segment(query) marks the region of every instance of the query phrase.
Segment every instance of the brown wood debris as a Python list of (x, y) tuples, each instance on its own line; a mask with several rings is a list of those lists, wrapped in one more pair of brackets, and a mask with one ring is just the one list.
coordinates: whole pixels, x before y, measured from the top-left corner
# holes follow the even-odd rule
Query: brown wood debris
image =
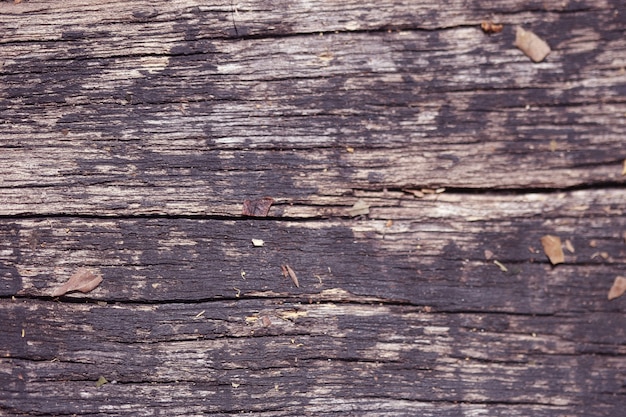
[(290, 277), (297, 288), (298, 286), (299, 288), (299, 283), (298, 278), (296, 274), (292, 268), (287, 264), (283, 264), (282, 266), (281, 264), (281, 268), (283, 275), (285, 278)]
[(612, 300), (621, 296), (626, 292), (626, 277), (621, 276), (617, 276), (615, 279), (613, 284), (609, 291), (608, 296), (608, 300)]
[(250, 200), (248, 199), (244, 200), (243, 205), (242, 215), (246, 216), (261, 217), (267, 217), (270, 208), (274, 201), (274, 199), (270, 197), (264, 197), (260, 199)]
[(103, 279), (100, 275), (87, 268), (79, 268), (69, 279), (67, 282), (53, 291), (52, 296), (55, 297), (61, 296), (69, 292), (78, 291), (83, 293), (87, 293), (96, 288), (101, 283)]
[(503, 25), (501, 24), (497, 24), (491, 21), (483, 21), (481, 24), (481, 29), (486, 33), (491, 34), (500, 33), (503, 29)]
[(520, 27), (517, 27), (516, 32), (515, 46), (535, 62), (542, 62), (551, 51), (550, 47), (546, 42), (531, 31), (527, 31)]
[(561, 240), (558, 236), (546, 235), (541, 238), (541, 243), (543, 247), (545, 253), (548, 257), (551, 263), (554, 265), (564, 262), (564, 254), (562, 249)]

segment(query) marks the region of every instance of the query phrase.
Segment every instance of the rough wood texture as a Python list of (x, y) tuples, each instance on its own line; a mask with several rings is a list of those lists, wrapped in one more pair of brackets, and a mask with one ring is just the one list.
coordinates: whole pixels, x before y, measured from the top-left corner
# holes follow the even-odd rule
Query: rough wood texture
[[(136, 1), (25, 1), (0, 1), (0, 406), (0, 415), (161, 415), (374, 416), (622, 416), (626, 399), (626, 297), (606, 300), (615, 276), (626, 275), (626, 178), (622, 173), (626, 127), (626, 13), (620, 1), (535, 2), (506, 0), (488, 2), (384, 1)], [(51, 293), (82, 266), (100, 272), (105, 280), (91, 293), (52, 298)], [(513, 45), (517, 24), (546, 39), (553, 52), (537, 65)], [(552, 267), (541, 249), (540, 238), (548, 233), (569, 241), (564, 264)], [(244, 198), (274, 197), (267, 219), (241, 216)], [(484, 34), (479, 24), (486, 19), (505, 24), (500, 34)], [(280, 271), (286, 263), (298, 274), (299, 288)], [(359, 201), (370, 213), (353, 217), (350, 209)], [(263, 239), (263, 247), (253, 247), (251, 239)], [(96, 387), (99, 376), (110, 382)]]

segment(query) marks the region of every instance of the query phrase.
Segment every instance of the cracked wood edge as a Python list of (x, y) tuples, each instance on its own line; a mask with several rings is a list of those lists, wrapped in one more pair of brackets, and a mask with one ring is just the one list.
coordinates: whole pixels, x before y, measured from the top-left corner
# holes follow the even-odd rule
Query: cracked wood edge
[[(502, 197), (475, 195), (461, 202), (451, 199), (425, 201), (413, 199), (404, 204), (371, 209), (375, 218), (333, 219), (301, 222), (277, 219), (235, 220), (191, 218), (83, 218), (5, 219), (2, 224), (2, 292), (4, 296), (46, 297), (79, 267), (92, 267), (101, 271), (104, 283), (88, 295), (75, 294), (71, 296), (106, 300), (165, 301), (209, 299), (231, 299), (239, 297), (297, 298), (318, 297), (333, 288), (366, 297), (376, 297), (417, 305), (429, 305), (439, 309), (514, 312), (537, 312), (576, 311), (583, 304), (588, 311), (604, 311), (616, 307), (605, 299), (614, 277), (619, 275), (625, 259), (623, 233), (626, 228), (624, 213), (617, 209), (624, 194), (593, 191), (576, 191), (551, 199), (522, 196), (515, 201)], [(553, 234), (571, 242), (575, 252), (566, 251), (566, 264), (552, 267), (541, 249), (540, 237)], [(282, 276), (280, 266), (288, 263), (299, 277), (300, 289)], [(264, 247), (254, 247), (251, 239), (263, 239)], [(508, 271), (502, 272), (493, 260), (508, 266)]]
[[(0, 377), (9, 393), (2, 401), (3, 410), (96, 413), (111, 409), (111, 398), (142, 415), (152, 415), (156, 407), (180, 410), (183, 416), (205, 411), (225, 413), (241, 410), (279, 409), (286, 414), (325, 414), (342, 411), (347, 400), (352, 410), (368, 415), (380, 415), (381, 408), (400, 416), (420, 410), (429, 415), (439, 415), (454, 402), (456, 411), (496, 411), (496, 415), (543, 415), (566, 414), (574, 409), (592, 416), (617, 415), (623, 370), (619, 367), (624, 351), (624, 334), (606, 337), (605, 324), (620, 322), (619, 313), (596, 314), (594, 323), (575, 315), (555, 316), (472, 314), (443, 314), (413, 307), (377, 304), (296, 303), (257, 299), (190, 304), (140, 305), (69, 304), (22, 300), (0, 304), (0, 315), (5, 318)], [(96, 389), (95, 382), (100, 375), (113, 382)], [(596, 400), (592, 405), (586, 401), (591, 394)], [(88, 401), (75, 402), (76, 394)], [(159, 401), (143, 401), (156, 395)], [(62, 377), (64, 384), (52, 383)], [(48, 401), (52, 392), (56, 401)]]

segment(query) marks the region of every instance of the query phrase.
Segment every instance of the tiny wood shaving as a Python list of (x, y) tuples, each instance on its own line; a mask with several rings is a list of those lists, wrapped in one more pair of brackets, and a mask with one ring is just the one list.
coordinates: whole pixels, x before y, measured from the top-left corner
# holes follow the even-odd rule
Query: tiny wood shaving
[(561, 239), (557, 236), (550, 235), (546, 235), (541, 238), (541, 243), (543, 247), (545, 253), (548, 257), (551, 263), (554, 265), (564, 262), (564, 255), (561, 244)]
[(626, 277), (621, 276), (617, 276), (615, 279), (613, 284), (608, 294), (608, 300), (612, 300), (619, 297), (625, 293), (626, 291)]
[(494, 260), (493, 263), (497, 266), (499, 267), (502, 272), (508, 272), (508, 268), (503, 264), (497, 260)]
[(355, 217), (361, 215), (365, 215), (369, 214), (370, 210), (370, 206), (363, 200), (357, 200), (352, 207), (348, 211), (348, 212), (351, 217)]

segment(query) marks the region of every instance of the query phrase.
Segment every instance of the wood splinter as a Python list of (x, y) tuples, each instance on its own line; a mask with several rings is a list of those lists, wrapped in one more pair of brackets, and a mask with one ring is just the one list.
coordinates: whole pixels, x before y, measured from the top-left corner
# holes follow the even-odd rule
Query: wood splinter
[(281, 265), (281, 268), (283, 275), (285, 278), (290, 277), (295, 285), (295, 286), (299, 288), (299, 282), (296, 274), (290, 266), (286, 264), (282, 264), (284, 265)]

